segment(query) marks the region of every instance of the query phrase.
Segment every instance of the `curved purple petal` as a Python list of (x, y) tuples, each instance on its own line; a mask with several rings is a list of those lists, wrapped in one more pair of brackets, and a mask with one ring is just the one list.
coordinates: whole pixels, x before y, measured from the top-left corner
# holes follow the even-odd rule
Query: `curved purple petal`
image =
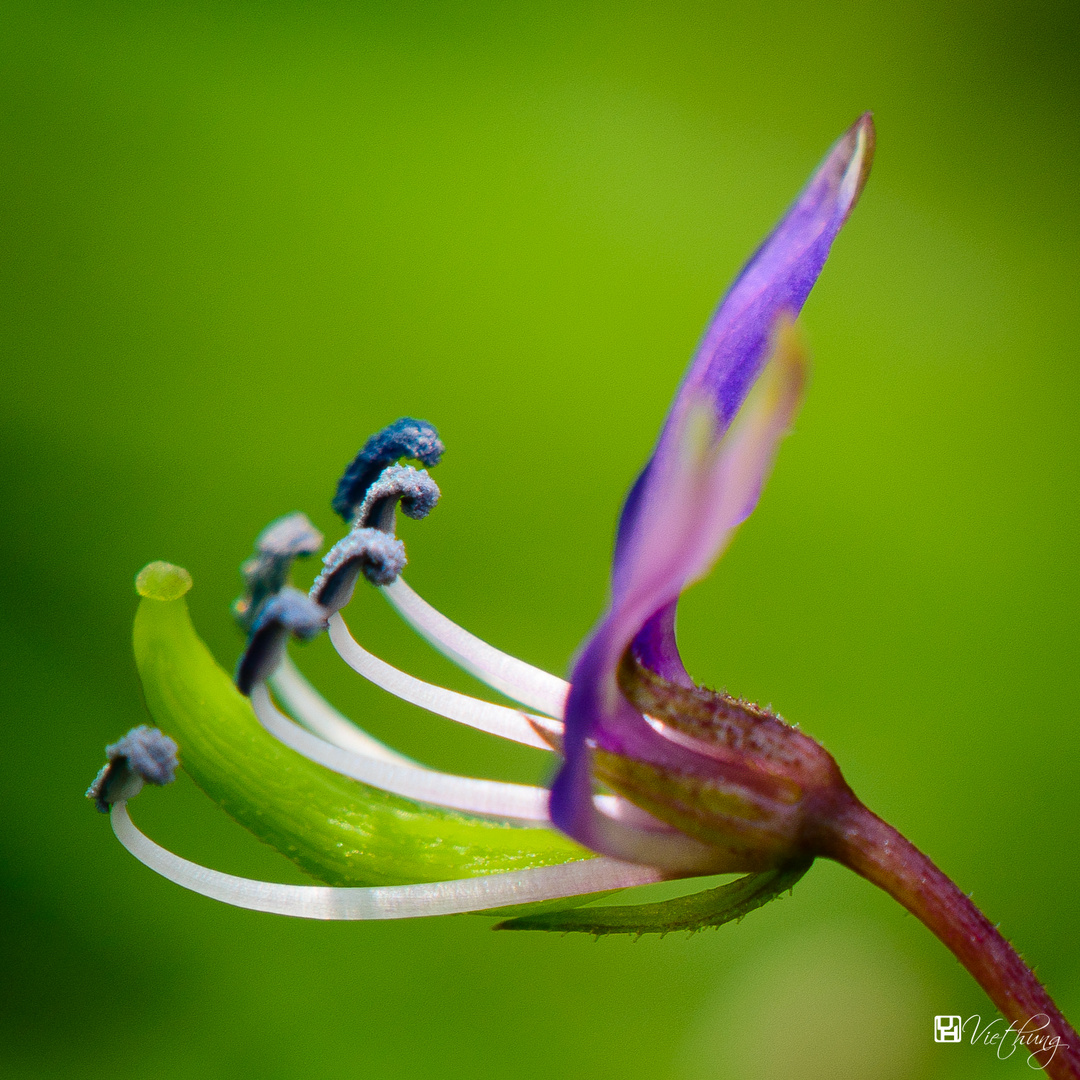
[(669, 641), (661, 647), (651, 639), (670, 634), (674, 613), (667, 619), (663, 613), (676, 602), (682, 589), (708, 572), (735, 529), (749, 515), (757, 501), (777, 447), (798, 409), (807, 369), (805, 353), (791, 320), (783, 314), (774, 330), (772, 357), (734, 422), (722, 431), (707, 394), (681, 395), (665, 428), (666, 439), (650, 463), (649, 478), (640, 496), (634, 535), (623, 548), (618, 591), (614, 590), (608, 622), (618, 613), (620, 622), (633, 623), (631, 637), (642, 636), (635, 644), (672, 665)]
[(868, 175), (874, 153), (875, 132), (871, 113), (866, 113), (836, 142), (791, 208), (743, 269), (722, 300), (710, 322), (674, 400), (652, 458), (634, 484), (624, 504), (619, 523), (613, 567), (613, 591), (618, 595), (627, 548), (632, 545), (642, 504), (657, 457), (661, 455), (688, 397), (710, 397), (716, 414), (717, 438), (722, 436), (764, 366), (773, 329), (781, 314), (797, 317), (824, 264), (834, 239), (855, 206)]
[(552, 787), (551, 818), (562, 830), (594, 850), (632, 861), (643, 861), (669, 871), (685, 870), (684, 854), (673, 852), (669, 863), (653, 843), (647, 851), (625, 832), (614, 835), (591, 800), (590, 739), (603, 749), (666, 769), (693, 773), (704, 766), (699, 756), (659, 736), (622, 696), (615, 678), (622, 654), (632, 644), (639, 658), (667, 677), (684, 684), (690, 682), (674, 647), (673, 619), (680, 589), (706, 574), (733, 533), (755, 504), (779, 443), (797, 410), (806, 373), (805, 358), (792, 325), (785, 320), (778, 329), (773, 357), (734, 423), (719, 440), (714, 437), (714, 415), (709, 403), (691, 402), (677, 427), (673, 453), (653, 461), (655, 484), (650, 484), (640, 518), (640, 535), (631, 552), (626, 585), (586, 644), (575, 665), (565, 711), (564, 766)]
[(676, 644), (674, 628), (677, 604), (677, 598), (656, 611), (644, 624), (633, 640), (635, 657), (646, 667), (654, 671), (670, 682), (689, 687), (694, 685), (684, 666)]
[(615, 681), (619, 660), (631, 643), (642, 662), (675, 682), (687, 680), (674, 640), (674, 613), (680, 591), (709, 571), (735, 529), (753, 509), (779, 443), (797, 409), (805, 376), (805, 359), (792, 325), (823, 265), (831, 245), (863, 188), (873, 155), (874, 131), (871, 115), (865, 113), (833, 147), (796, 202), (746, 266), (718, 308), (677, 393), (653, 455), (628, 495), (618, 528), (609, 609), (581, 650), (573, 670), (566, 710), (565, 763), (552, 788), (552, 820), (569, 835), (598, 851), (629, 859), (640, 858), (621, 837), (611, 838), (592, 804), (589, 739), (609, 751), (676, 768), (693, 767), (624, 700)]
[(871, 114), (866, 113), (837, 141), (789, 211), (751, 259), (721, 303), (704, 336), (677, 397), (681, 397), (697, 387), (707, 388), (724, 425), (730, 423), (762, 367), (772, 326), (782, 311), (797, 316), (823, 267), (835, 237), (851, 213), (868, 177), (874, 151), (875, 133)]
[[(639, 518), (650, 492), (664, 479), (653, 478), (672, 443), (689, 399), (710, 400), (715, 414), (716, 437), (721, 438), (764, 365), (773, 329), (781, 315), (797, 316), (825, 262), (833, 240), (851, 212), (865, 184), (873, 158), (875, 133), (871, 115), (867, 112), (837, 141), (786, 215), (752, 257), (718, 306), (675, 398), (653, 456), (631, 489), (621, 514), (612, 569), (612, 593), (615, 601), (629, 584), (634, 549), (641, 540)], [(669, 679), (682, 668), (674, 635), (674, 610), (663, 626), (635, 641), (640, 660)]]

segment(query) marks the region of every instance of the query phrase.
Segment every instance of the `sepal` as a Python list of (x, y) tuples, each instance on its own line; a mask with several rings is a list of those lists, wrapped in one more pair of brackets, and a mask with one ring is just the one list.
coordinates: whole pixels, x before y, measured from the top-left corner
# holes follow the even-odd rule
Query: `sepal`
[(565, 933), (574, 932), (590, 933), (597, 937), (615, 934), (632, 934), (638, 937), (649, 933), (665, 934), (680, 931), (693, 933), (734, 921), (791, 891), (812, 864), (812, 859), (803, 859), (772, 870), (746, 876), (717, 888), (666, 901), (650, 904), (579, 908), (571, 910), (530, 915), (504, 921), (492, 928), (498, 930), (536, 930)]
[(628, 650), (618, 671), (619, 688), (632, 707), (648, 718), (659, 740), (643, 741), (632, 757), (598, 748), (592, 752), (595, 777), (655, 817), (715, 849), (724, 869), (734, 872), (771, 870), (812, 853), (806, 841), (818, 808), (850, 790), (830, 754), (816, 742), (766, 709), (707, 689), (670, 682), (644, 666)]

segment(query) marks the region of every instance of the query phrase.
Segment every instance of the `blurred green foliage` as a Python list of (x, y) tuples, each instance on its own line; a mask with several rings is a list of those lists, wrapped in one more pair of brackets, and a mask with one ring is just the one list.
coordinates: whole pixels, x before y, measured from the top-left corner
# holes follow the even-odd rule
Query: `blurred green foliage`
[[(240, 649), (227, 609), (254, 536), (272, 517), (301, 508), (336, 539), (329, 501), (339, 471), (369, 432), (405, 413), (436, 422), (450, 449), (437, 474), (445, 499), (427, 522), (405, 524), (412, 584), (455, 619), (508, 650), (560, 672), (602, 606), (614, 518), (715, 300), (836, 136), (866, 107), (880, 125), (876, 171), (804, 314), (816, 365), (809, 400), (760, 507), (712, 578), (688, 596), (679, 629), (690, 669), (703, 681), (770, 703), (830, 747), (861, 797), (929, 853), (1001, 925), (1075, 1017), (1080, 1009), (1078, 551), (1078, 14), (1074, 3), (691, 3), (450, 3), (3, 0), (0, 48), (2, 606), (5, 822), (0, 839), (0, 1073), (15, 1078), (405, 1078), (1000, 1077), (1025, 1074), (983, 1048), (932, 1045), (933, 1014), (993, 1012), (969, 978), (917, 922), (852, 874), (818, 865), (788, 899), (710, 935), (638, 943), (490, 932), (477, 917), (369, 926), (306, 924), (233, 910), (182, 892), (133, 863), (81, 796), (110, 741), (145, 718), (130, 648), (134, 572), (159, 557), (190, 568), (195, 624), (226, 666)], [(298, 655), (327, 696), (408, 753), (442, 767), (516, 779), (544, 776), (540, 757), (421, 715), (350, 679), (321, 640)], [(183, 782), (136, 802), (136, 817), (161, 843), (227, 871), (304, 880)], [(419, 675), (469, 687), (365, 593), (350, 618), (367, 643)]]

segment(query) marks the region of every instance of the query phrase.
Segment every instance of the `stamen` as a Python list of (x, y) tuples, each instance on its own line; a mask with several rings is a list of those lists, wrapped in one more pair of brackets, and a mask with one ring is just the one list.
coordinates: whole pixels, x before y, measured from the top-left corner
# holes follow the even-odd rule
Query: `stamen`
[(386, 585), (394, 581), (407, 562), (404, 544), (390, 533), (371, 527), (355, 527), (349, 534), (331, 548), (323, 560), (324, 568), (314, 583), (310, 593), (311, 599), (332, 613), (350, 603), (358, 577), (361, 572), (374, 585)]
[(304, 513), (296, 512), (277, 519), (264, 529), (257, 539), (256, 548), (260, 554), (281, 557), (300, 557), (312, 555), (318, 550), (323, 541), (323, 536), (312, 524)]
[(427, 472), (408, 466), (393, 465), (386, 468), (369, 488), (356, 514), (355, 525), (374, 527), (391, 534), (395, 532), (395, 511), (399, 501), (402, 510), (408, 517), (418, 520), (427, 516), (438, 502), (441, 493), (437, 485)]
[(339, 483), (332, 504), (333, 509), (347, 521), (352, 521), (368, 490), (385, 468), (403, 458), (416, 459), (429, 468), (438, 463), (445, 449), (434, 427), (425, 421), (405, 417), (398, 420), (370, 437), (347, 468)]
[(133, 797), (141, 790), (145, 781), (160, 786), (173, 782), (178, 764), (176, 743), (156, 728), (140, 725), (130, 731), (117, 742), (106, 747), (107, 764), (101, 769), (86, 793), (86, 798), (93, 799), (99, 812), (107, 812), (112, 805)]
[(251, 689), (251, 703), (257, 717), (264, 727), (284, 744), (313, 761), (341, 774), (403, 797), (465, 812), (507, 819), (536, 822), (548, 822), (548, 790), (543, 788), (447, 774), (415, 765), (388, 762), (336, 747), (294, 723), (274, 706), (265, 684), (261, 683)]
[(531, 724), (530, 718), (542, 727), (551, 727), (554, 735), (561, 735), (562, 725), (542, 717), (529, 718), (517, 710), (476, 699), (412, 677), (366, 651), (356, 642), (339, 613), (335, 613), (328, 622), (331, 641), (342, 659), (365, 678), (400, 698), (444, 717), (500, 737), (545, 750), (552, 750), (550, 743), (540, 736)]
[(381, 760), (400, 764), (415, 765), (413, 761), (381, 743), (337, 710), (319, 694), (286, 654), (277, 670), (268, 680), (275, 693), (295, 719), (306, 728), (335, 746)]
[(113, 806), (111, 817), (114, 833), (127, 850), (146, 866), (179, 885), (206, 897), (247, 909), (304, 918), (330, 920), (396, 919), (455, 914), (571, 897), (663, 881), (663, 875), (652, 869), (601, 857), (551, 866), (441, 882), (397, 886), (365, 887), (297, 886), (258, 881), (217, 872), (182, 858), (155, 843), (133, 825), (123, 802)]
[(250, 631), (261, 605), (267, 598), (276, 594), (287, 584), (290, 570), (295, 558), (313, 555), (322, 545), (323, 537), (303, 513), (297, 512), (276, 520), (263, 530), (256, 542), (256, 555), (244, 563), (241, 568), (247, 587), (246, 594), (235, 601), (233, 607), (234, 614), (244, 629)]
[(434, 647), (476, 678), (510, 698), (556, 719), (562, 719), (569, 684), (564, 680), (497, 649), (457, 625), (428, 604), (399, 577), (382, 589), (384, 595), (404, 619)]
[[(334, 746), (387, 762), (421, 769), (425, 767), (379, 742), (334, 708), (321, 696), (286, 655), (280, 666), (269, 681), (274, 691), (299, 723)], [(674, 829), (618, 795), (598, 794), (593, 796), (596, 808), (610, 818), (629, 826), (651, 832), (674, 833)], [(558, 722), (535, 716), (529, 718), (540, 726), (547, 725), (554, 735), (560, 732), (562, 725)], [(438, 692), (443, 688), (420, 682), (400, 672), (396, 673), (403, 678)], [(354, 642), (355, 647), (376, 664), (386, 668), (391, 667), (365, 651)], [(537, 738), (535, 745), (550, 750), (549, 744)], [(377, 685), (394, 692), (392, 688), (379, 681)], [(490, 703), (476, 702), (482, 706)]]
[(239, 663), (235, 681), (240, 692), (246, 695), (250, 694), (253, 686), (272, 675), (284, 658), (286, 645), (290, 632), (300, 640), (310, 640), (326, 628), (327, 612), (306, 595), (291, 587), (286, 587), (263, 603), (256, 618), (247, 647)]

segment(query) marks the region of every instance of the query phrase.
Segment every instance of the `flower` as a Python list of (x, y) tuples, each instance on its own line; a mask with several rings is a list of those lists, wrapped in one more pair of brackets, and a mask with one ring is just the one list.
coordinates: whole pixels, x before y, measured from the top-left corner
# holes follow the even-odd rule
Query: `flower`
[[(136, 654), (151, 714), (178, 739), (185, 768), (230, 812), (330, 887), (249, 882), (197, 867), (156, 846), (132, 825), (125, 803), (147, 780), (165, 781), (113, 747), (126, 783), (97, 780), (90, 794), (111, 813), (119, 839), (144, 862), (189, 888), (244, 906), (320, 918), (393, 917), (558, 902), (564, 909), (616, 888), (718, 871), (750, 871), (750, 877), (690, 900), (555, 916), (563, 929), (582, 919), (595, 931), (713, 925), (777, 896), (804, 872), (814, 854), (801, 844), (799, 825), (807, 770), (822, 773), (824, 786), (844, 784), (826, 752), (767, 712), (696, 688), (682, 666), (674, 638), (675, 605), (682, 589), (705, 574), (756, 501), (779, 441), (795, 414), (805, 376), (805, 357), (793, 323), (866, 179), (875, 135), (867, 113), (836, 143), (791, 209), (747, 265), (719, 307), (679, 390), (653, 455), (626, 500), (618, 530), (609, 608), (580, 652), (569, 683), (492, 648), (432, 609), (400, 577), (407, 555), (395, 532), (396, 510), (421, 519), (436, 507), (440, 492), (428, 470), (445, 451), (433, 426), (405, 417), (368, 439), (340, 480), (332, 506), (352, 527), (330, 551), (309, 595), (288, 584), (292, 562), (318, 551), (323, 538), (302, 513), (290, 514), (264, 529), (242, 571), (246, 587), (233, 612), (249, 639), (232, 688), (192, 630), (183, 598), (191, 577), (165, 563), (150, 564), (137, 578)], [(364, 733), (321, 698), (286, 655), (288, 638), (308, 639), (326, 630), (346, 663), (388, 691), (457, 722), (565, 756), (552, 790), (440, 773), (404, 758)], [(422, 682), (384, 663), (357, 644), (341, 614), (363, 574), (421, 635), (472, 674), (523, 707), (518, 709), (479, 700)], [(144, 757), (168, 759), (171, 738), (143, 728)], [(532, 907), (508, 925), (543, 925), (551, 910)], [(595, 794), (594, 779), (602, 779), (612, 793)]]
[[(682, 740), (650, 721), (617, 676), (625, 655), (643, 672), (674, 688), (693, 689), (674, 640), (675, 610), (681, 591), (709, 571), (737, 527), (754, 508), (775, 452), (798, 407), (807, 367), (793, 323), (868, 178), (874, 147), (874, 127), (869, 113), (860, 118), (834, 146), (792, 208), (752, 258), (721, 303), (676, 396), (653, 454), (624, 503), (617, 534), (608, 610), (582, 648), (573, 669), (566, 710), (565, 763), (552, 789), (552, 818), (558, 826), (594, 851), (677, 869), (749, 870), (782, 858), (760, 829), (748, 840), (731, 832), (745, 833), (750, 819), (764, 813), (777, 828), (786, 800), (798, 801), (791, 790), (770, 797), (768, 776), (740, 779), (735, 775), (749, 763), (718, 727), (682, 729)], [(598, 811), (589, 795), (598, 764), (600, 777), (641, 806), (702, 841), (711, 852), (648, 843), (640, 834), (622, 828)], [(720, 703), (729, 723), (748, 733), (777, 722), (731, 701)], [(816, 767), (828, 775), (831, 762), (814, 753), (811, 742), (773, 726), (786, 751), (817, 758)], [(705, 805), (717, 797), (741, 803), (726, 810), (718, 833), (715, 812)], [(684, 778), (677, 808), (672, 805), (672, 775)], [(711, 734), (712, 757), (700, 743)], [(668, 790), (660, 800), (650, 797), (660, 786)], [(776, 771), (775, 755), (763, 772)], [(680, 727), (677, 710), (667, 719)], [(802, 778), (788, 776), (797, 789)]]
[[(765, 709), (694, 685), (681, 661), (673, 632), (681, 591), (707, 573), (757, 501), (779, 443), (797, 411), (807, 364), (794, 322), (867, 178), (875, 133), (868, 113), (844, 134), (722, 300), (674, 400), (653, 454), (628, 495), (619, 521), (607, 609), (577, 654), (569, 683), (491, 647), (434, 610), (402, 580), (406, 551), (395, 533), (396, 512), (422, 519), (436, 507), (441, 493), (426, 469), (438, 463), (445, 449), (431, 424), (405, 417), (370, 438), (343, 474), (332, 504), (351, 527), (325, 559), (309, 595), (288, 584), (292, 562), (317, 551), (323, 539), (303, 514), (290, 514), (267, 527), (242, 570), (246, 589), (233, 611), (249, 640), (233, 681), (216, 663), (191, 626), (184, 598), (192, 583), (186, 570), (154, 562), (138, 574), (134, 646), (147, 704), (161, 730), (140, 726), (106, 750), (108, 761), (86, 794), (110, 816), (120, 842), (151, 868), (197, 893), (257, 910), (321, 919), (384, 919), (474, 911), (507, 916), (500, 928), (643, 933), (718, 926), (781, 895), (821, 856), (835, 859), (880, 886), (924, 922), (955, 953), (1009, 1020), (1020, 1027), (1038, 1016), (1054, 1048), (1040, 1063), (1052, 1077), (1080, 1080), (1080, 1040), (1017, 953), (963, 892), (914, 846), (859, 802), (824, 748)], [(552, 789), (444, 774), (406, 759), (347, 720), (307, 682), (286, 654), (289, 636), (307, 639), (326, 630), (342, 659), (367, 679), (413, 704), (492, 734), (563, 755)], [(290, 886), (220, 874), (175, 856), (134, 828), (126, 804), (145, 785), (171, 781), (178, 751), (185, 770), (231, 815), (326, 885)], [(390, 666), (357, 643), (342, 615), (362, 574), (428, 642), (520, 708), (494, 704), (423, 682)], [(581, 906), (613, 890), (674, 878), (730, 871), (747, 875), (729, 884), (665, 903), (606, 908)]]

